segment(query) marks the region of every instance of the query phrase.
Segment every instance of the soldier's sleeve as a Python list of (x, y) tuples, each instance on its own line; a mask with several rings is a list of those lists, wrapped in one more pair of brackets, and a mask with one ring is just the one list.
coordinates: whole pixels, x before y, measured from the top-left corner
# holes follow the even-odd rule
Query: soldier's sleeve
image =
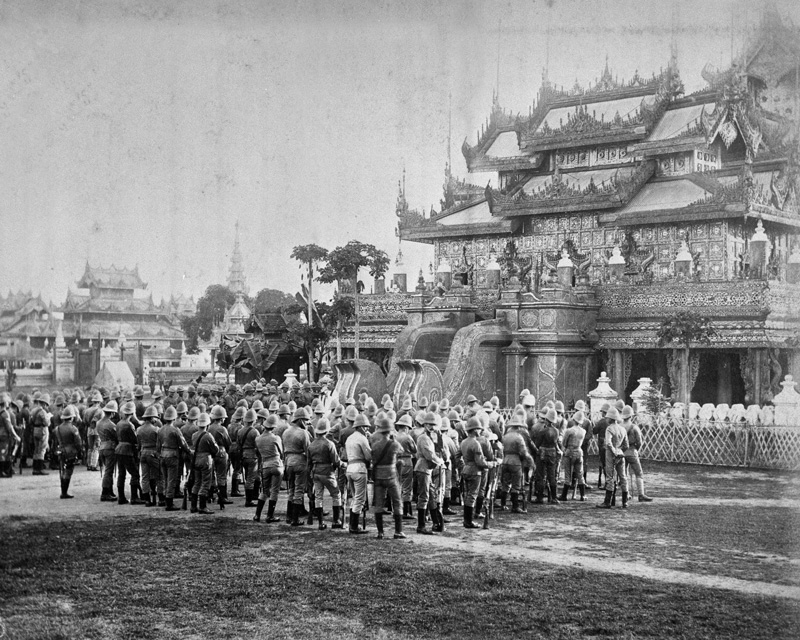
[(371, 448), (368, 441), (364, 437), (364, 441), (361, 446), (364, 457), (367, 462), (372, 462), (372, 453)]

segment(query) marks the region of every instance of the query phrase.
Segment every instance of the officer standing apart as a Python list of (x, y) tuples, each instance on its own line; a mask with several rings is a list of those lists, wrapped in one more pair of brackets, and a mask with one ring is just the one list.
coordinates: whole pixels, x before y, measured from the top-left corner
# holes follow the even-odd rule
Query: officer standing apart
[(349, 489), (347, 493), (352, 493), (352, 502), (349, 517), (349, 533), (354, 534), (367, 533), (359, 528), (359, 517), (366, 503), (368, 474), (368, 466), (372, 459), (372, 452), (365, 434), (370, 425), (367, 417), (363, 414), (359, 414), (354, 423), (354, 432), (346, 439), (345, 450), (347, 461), (346, 475)]
[(67, 405), (61, 415), (61, 422), (55, 431), (60, 450), (60, 461), (61, 499), (70, 499), (74, 497), (68, 494), (69, 486), (75, 464), (82, 459), (83, 447), (79, 431), (74, 422), (77, 413), (73, 405)]
[(383, 539), (384, 535), (383, 520), (383, 510), (387, 494), (390, 498), (392, 503), (392, 510), (395, 526), (394, 539), (402, 539), (406, 537), (402, 530), (402, 516), (400, 508), (400, 491), (397, 473), (397, 457), (405, 452), (403, 446), (395, 440), (393, 426), (390, 418), (384, 417), (378, 419), (375, 433), (371, 444), (374, 473), (373, 477), (374, 489), (373, 511), (378, 531), (377, 539)]

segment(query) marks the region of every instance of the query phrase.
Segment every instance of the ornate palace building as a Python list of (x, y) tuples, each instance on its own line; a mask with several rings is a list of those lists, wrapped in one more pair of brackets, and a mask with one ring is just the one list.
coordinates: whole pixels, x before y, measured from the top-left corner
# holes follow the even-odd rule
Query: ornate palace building
[[(448, 166), (442, 210), (428, 215), (409, 210), (402, 187), (397, 206), (400, 239), (433, 244), (435, 252), (435, 291), (421, 286), (406, 305), (407, 327), (399, 324), (389, 382), (396, 385), (407, 372), (397, 363), (417, 359), (433, 361), (442, 377), (431, 384), (457, 402), (471, 392), (483, 398), (496, 393), (511, 406), (523, 387), (540, 397), (572, 401), (586, 394), (601, 371), (607, 371), (616, 390), (628, 397), (641, 377), (664, 381), (666, 393), (683, 402), (763, 404), (770, 401), (785, 373), (800, 374), (800, 302), (798, 229), (800, 225), (800, 108), (800, 32), (767, 12), (757, 38), (737, 64), (722, 72), (704, 69), (705, 89), (685, 96), (674, 56), (666, 68), (654, 76), (617, 80), (607, 66), (594, 86), (561, 90), (544, 80), (534, 105), (525, 116), (512, 116), (501, 108), (496, 97), (475, 145), (464, 143), (462, 150), (469, 172), (497, 172), (496, 188), (481, 188), (453, 179)], [(661, 323), (681, 311), (709, 318), (711, 331), (688, 344), (658, 341)]]

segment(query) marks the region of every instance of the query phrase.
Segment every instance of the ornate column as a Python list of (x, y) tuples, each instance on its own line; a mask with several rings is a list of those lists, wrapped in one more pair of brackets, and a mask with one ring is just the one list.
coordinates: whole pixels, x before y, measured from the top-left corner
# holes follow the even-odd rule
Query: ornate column
[(529, 388), (525, 383), (524, 367), (528, 357), (527, 349), (522, 346), (518, 341), (514, 340), (509, 347), (502, 350), (505, 356), (506, 368), (506, 406), (512, 407), (516, 404), (519, 393), (525, 388)]

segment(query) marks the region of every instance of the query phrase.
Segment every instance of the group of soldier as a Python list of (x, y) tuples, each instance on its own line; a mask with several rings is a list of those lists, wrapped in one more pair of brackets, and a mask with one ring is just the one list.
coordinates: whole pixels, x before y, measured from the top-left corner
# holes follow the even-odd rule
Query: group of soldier
[[(612, 509), (619, 489), (623, 509), (629, 504), (629, 472), (640, 502), (648, 502), (638, 453), (643, 437), (632, 409), (620, 401), (602, 406), (599, 419), (592, 421), (582, 399), (568, 412), (561, 401), (537, 405), (535, 397), (524, 389), (510, 417), (502, 415), (497, 396), (483, 403), (470, 394), (463, 406), (405, 395), (396, 406), (387, 394), (378, 403), (364, 391), (341, 402), (320, 385), (280, 386), (273, 380), (243, 385), (206, 385), (170, 386), (165, 394), (157, 388), (146, 405), (142, 386), (122, 393), (94, 387), (86, 395), (79, 389), (51, 396), (46, 392), (0, 396), (0, 475), (12, 475), (15, 459), (23, 470), (31, 457), (34, 475), (46, 475), (46, 459), (59, 471), (62, 499), (68, 499), (73, 469), (78, 463), (101, 473), (101, 500), (210, 515), (215, 500), (221, 510), (244, 492), (244, 506), (255, 508), (255, 522), (277, 523), (276, 506), (284, 483), (287, 494), (285, 523), (295, 527), (316, 522), (321, 530), (326, 528), (323, 500), (327, 492), (332, 502), (332, 529), (343, 529), (346, 511), (350, 534), (366, 533), (366, 511), (372, 511), (379, 538), (384, 538), (384, 515), (394, 518), (394, 538), (404, 539), (403, 521), (416, 519), (416, 533), (428, 535), (445, 530), (445, 516), (457, 515), (453, 508), (461, 505), (464, 528), (474, 529), (496, 509), (526, 514), (528, 503), (557, 505), (570, 498), (586, 501), (588, 448), (596, 436), (600, 458), (597, 488), (606, 488), (601, 508)], [(560, 498), (557, 489), (560, 474), (564, 478)]]

